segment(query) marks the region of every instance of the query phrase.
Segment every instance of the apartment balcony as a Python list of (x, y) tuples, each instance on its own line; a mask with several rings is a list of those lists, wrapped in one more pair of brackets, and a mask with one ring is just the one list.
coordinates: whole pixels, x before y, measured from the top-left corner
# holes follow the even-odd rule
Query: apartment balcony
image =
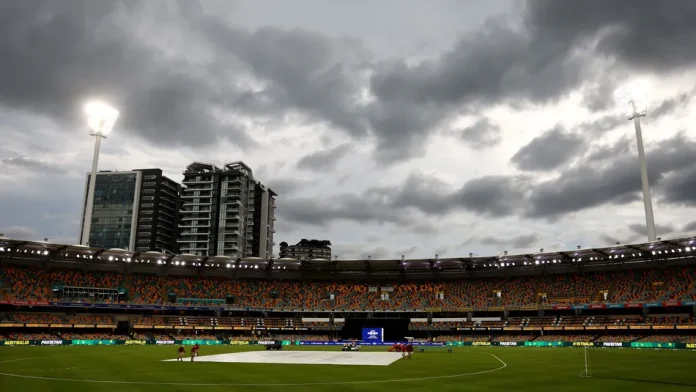
[(183, 221), (200, 220), (210, 221), (209, 220), (211, 219), (210, 214), (199, 214), (196, 216), (191, 216), (190, 214), (186, 214), (181, 217), (182, 222)]
[(229, 199), (227, 200), (222, 202), (222, 204), (229, 205), (227, 206), (233, 205), (241, 207), (244, 207), (240, 200), (236, 199)]
[(205, 247), (180, 247), (180, 251), (183, 253), (188, 253), (186, 254), (197, 252), (207, 252), (209, 248)]
[(178, 239), (177, 242), (178, 243), (198, 244), (203, 243), (208, 243), (208, 241), (206, 240), (200, 240), (182, 239)]
[(212, 178), (208, 179), (206, 179), (186, 178), (182, 183), (187, 186), (191, 185), (200, 184), (212, 184), (213, 182)]
[(182, 233), (181, 231), (181, 236), (210, 236), (210, 232), (197, 232), (187, 231), (183, 231)]
[(186, 192), (184, 192), (181, 196), (182, 199), (189, 199), (198, 198), (205, 199), (209, 199), (213, 197), (212, 193), (208, 194), (199, 194), (197, 195), (192, 193)]
[(182, 224), (178, 226), (181, 228), (206, 228), (208, 229), (212, 226), (209, 224), (202, 225), (200, 224), (196, 224), (196, 225), (185, 223), (182, 222)]
[(167, 196), (171, 198), (176, 199), (177, 197), (177, 192), (175, 191), (170, 190), (169, 188), (163, 188), (165, 187), (161, 188), (160, 187), (161, 195), (159, 196)]
[(183, 209), (183, 208), (179, 210), (180, 215), (181, 214), (193, 214), (197, 213), (202, 214), (210, 214), (212, 211), (213, 210), (209, 208), (207, 209), (197, 209), (199, 210), (191, 209)]
[(177, 186), (173, 183), (169, 181), (162, 181), (161, 184), (168, 189), (172, 190), (175, 194), (178, 193), (179, 190)]

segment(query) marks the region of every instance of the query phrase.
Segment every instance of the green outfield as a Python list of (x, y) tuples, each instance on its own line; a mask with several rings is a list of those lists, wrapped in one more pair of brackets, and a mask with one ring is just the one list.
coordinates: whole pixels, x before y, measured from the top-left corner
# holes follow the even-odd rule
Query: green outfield
[[(580, 348), (470, 347), (454, 349), (451, 354), (442, 348), (429, 348), (423, 353), (416, 353), (411, 360), (399, 360), (388, 366), (294, 365), (222, 363), (161, 362), (176, 357), (176, 346), (61, 346), (57, 347), (0, 347), (0, 391), (149, 391), (274, 391), (382, 391), (394, 389), (401, 391), (461, 391), (465, 390), (494, 391), (581, 391), (586, 392), (628, 390), (632, 392), (649, 391), (693, 391), (696, 386), (696, 351), (668, 350), (589, 349), (592, 378), (580, 378), (584, 365), (584, 350)], [(201, 349), (201, 356), (262, 349), (248, 346), (206, 346)], [(339, 350), (338, 347), (304, 348), (300, 351)], [(373, 351), (387, 351), (380, 348)]]

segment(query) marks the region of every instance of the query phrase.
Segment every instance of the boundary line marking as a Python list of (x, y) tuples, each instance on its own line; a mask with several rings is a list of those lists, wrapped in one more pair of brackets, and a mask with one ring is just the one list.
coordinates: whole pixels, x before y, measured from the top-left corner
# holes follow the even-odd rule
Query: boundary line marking
[[(0, 372), (0, 376), (12, 377), (26, 379), (53, 381), (90, 383), (103, 384), (138, 385), (158, 385), (181, 386), (222, 386), (245, 387), (263, 387), (286, 386), (319, 386), (342, 385), (371, 384), (420, 381), (456, 378), (490, 373), (501, 370), (507, 367), (507, 364), (495, 355), (490, 353), (482, 353), (493, 357), (503, 365), (494, 369), (475, 372), (451, 375), (397, 379), (381, 380), (350, 381), (302, 383), (266, 383), (262, 384), (258, 383), (187, 383), (165, 382), (129, 381), (106, 380), (73, 379), (50, 377), (34, 376)], [(42, 358), (58, 358), (56, 357), (29, 357), (9, 360), (0, 362), (0, 364)]]

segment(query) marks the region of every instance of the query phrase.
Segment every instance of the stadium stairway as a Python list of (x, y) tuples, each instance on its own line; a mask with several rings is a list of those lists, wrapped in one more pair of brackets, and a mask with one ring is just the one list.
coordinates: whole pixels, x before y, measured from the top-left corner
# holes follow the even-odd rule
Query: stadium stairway
[(607, 301), (609, 301), (610, 302), (613, 297), (615, 293), (616, 287), (616, 282), (613, 278), (611, 281), (611, 283), (609, 289), (608, 288)]
[(169, 302), (168, 292), (167, 290), (166, 283), (166, 279), (159, 279), (160, 288), (159, 292), (160, 298), (161, 298), (163, 302)]
[(132, 286), (130, 276), (129, 274), (124, 274), (124, 285), (126, 289), (128, 294), (128, 298), (133, 299), (134, 291), (133, 293)]
[[(43, 287), (46, 289), (45, 293), (49, 293), (50, 296), (52, 294), (52, 288), (51, 283), (49, 279), (49, 275), (50, 274), (46, 273), (45, 274), (41, 274), (42, 276), (41, 280), (42, 280)], [(48, 301), (51, 297), (47, 298), (43, 298)]]

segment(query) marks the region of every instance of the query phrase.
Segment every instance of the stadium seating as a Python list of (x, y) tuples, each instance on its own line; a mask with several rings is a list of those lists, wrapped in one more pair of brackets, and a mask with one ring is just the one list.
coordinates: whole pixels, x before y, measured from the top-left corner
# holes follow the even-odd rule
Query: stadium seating
[(596, 339), (596, 335), (544, 335), (536, 338), (534, 341), (545, 342), (591, 342)]
[[(671, 267), (662, 269), (644, 269), (594, 273), (495, 278), (468, 279), (439, 282), (426, 281), (417, 283), (401, 282), (364, 283), (344, 281), (338, 282), (255, 280), (236, 280), (218, 277), (186, 276), (121, 275), (116, 273), (63, 269), (43, 270), (33, 267), (0, 266), (0, 277), (6, 290), (5, 300), (47, 300), (52, 297), (50, 287), (55, 286), (74, 286), (108, 288), (126, 288), (132, 303), (167, 303), (169, 293), (173, 293), (181, 304), (199, 305), (208, 300), (226, 301), (228, 297), (233, 298), (234, 305), (245, 308), (262, 308), (271, 307), (291, 309), (353, 310), (374, 309), (407, 310), (411, 309), (444, 308), (517, 307), (539, 304), (570, 304), (604, 302), (604, 292), (608, 293), (606, 302), (627, 303), (645, 301), (695, 300), (696, 296), (696, 266)], [(377, 287), (388, 288), (384, 293)]]
[(452, 341), (469, 342), (487, 342), (491, 340), (491, 336), (487, 335), (474, 336), (462, 335), (441, 335), (432, 339), (433, 342), (448, 342)]
[(72, 316), (67, 316), (65, 320), (69, 323), (78, 324), (115, 324), (112, 318), (107, 316), (85, 315), (74, 315)]
[(110, 333), (76, 333), (66, 332), (59, 335), (61, 339), (68, 340), (132, 340), (129, 336), (125, 335), (121, 335)]
[(23, 300), (30, 301), (47, 300), (49, 297), (49, 293), (46, 270), (31, 267), (2, 266), (2, 272), (3, 280), (10, 289), (7, 299), (14, 300)]

